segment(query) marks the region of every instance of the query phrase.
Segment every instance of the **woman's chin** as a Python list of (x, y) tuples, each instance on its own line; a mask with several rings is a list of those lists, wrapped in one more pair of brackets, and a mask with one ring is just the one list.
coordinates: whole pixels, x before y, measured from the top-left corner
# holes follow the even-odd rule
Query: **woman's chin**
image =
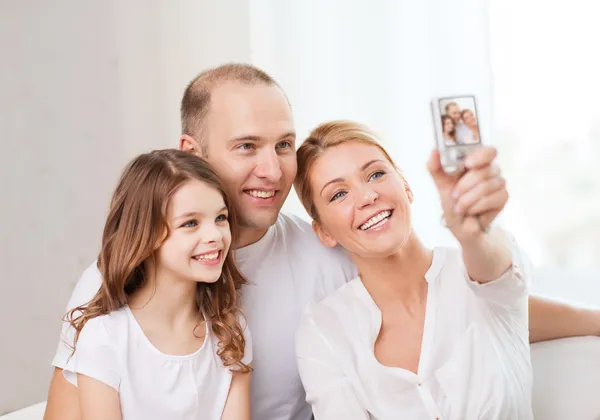
[(404, 234), (391, 235), (386, 238), (380, 237), (372, 241), (362, 241), (360, 244), (360, 250), (357, 250), (356, 254), (365, 259), (376, 259), (380, 260), (390, 258), (396, 255), (406, 245), (409, 234), (405, 232)]

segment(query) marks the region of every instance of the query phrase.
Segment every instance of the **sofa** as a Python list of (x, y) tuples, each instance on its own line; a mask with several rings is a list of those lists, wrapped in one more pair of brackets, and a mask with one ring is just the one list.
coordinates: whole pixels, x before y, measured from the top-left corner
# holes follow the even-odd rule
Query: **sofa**
[[(600, 338), (594, 337), (578, 337), (544, 342), (533, 344), (531, 350), (534, 375), (533, 406), (535, 419), (542, 420), (600, 420)], [(42, 402), (1, 417), (0, 420), (42, 420), (46, 402)]]

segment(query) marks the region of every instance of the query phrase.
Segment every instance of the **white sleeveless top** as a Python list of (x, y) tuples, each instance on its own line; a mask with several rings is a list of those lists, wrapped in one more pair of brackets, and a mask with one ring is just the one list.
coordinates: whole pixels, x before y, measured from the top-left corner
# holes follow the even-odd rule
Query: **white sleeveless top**
[[(224, 366), (216, 352), (218, 342), (206, 322), (206, 337), (202, 347), (192, 354), (179, 356), (164, 354), (151, 344), (127, 305), (126, 306), (107, 315), (94, 318), (87, 322), (80, 335), (74, 356), (68, 361), (64, 371), (65, 378), (77, 386), (77, 372), (107, 384), (119, 392), (123, 420), (161, 420), (165, 419), (192, 420), (220, 420), (232, 380), (232, 372)], [(245, 328), (246, 347), (243, 362), (247, 364), (252, 360), (252, 345), (249, 330)]]

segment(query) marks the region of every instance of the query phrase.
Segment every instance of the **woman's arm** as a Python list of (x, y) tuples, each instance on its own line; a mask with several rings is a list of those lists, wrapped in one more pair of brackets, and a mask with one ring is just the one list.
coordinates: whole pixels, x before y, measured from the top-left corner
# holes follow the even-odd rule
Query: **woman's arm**
[(77, 375), (79, 403), (81, 411), (81, 420), (122, 420), (120, 404), (119, 393), (112, 387), (104, 383), (81, 374)]
[(494, 162), (497, 154), (495, 147), (482, 146), (468, 156), (465, 162), (466, 171), (456, 174), (446, 174), (441, 164), (439, 152), (434, 150), (428, 163), (428, 167), (439, 193), (446, 224), (461, 246), (466, 269), (471, 279), (481, 283), (489, 282), (501, 276), (512, 265), (512, 248), (508, 236), (500, 229), (490, 229), (490, 225), (503, 209), (509, 199), (505, 181)]
[(496, 228), (492, 228), (489, 233), (482, 233), (468, 239), (461, 241), (462, 254), (464, 263), (468, 274), (471, 279), (480, 283), (485, 283), (499, 278), (506, 270), (510, 268), (513, 262), (513, 258), (510, 241), (506, 233), (502, 229)]
[(250, 420), (250, 383), (251, 373), (233, 372), (232, 380), (225, 406), (222, 415), (221, 420)]
[[(428, 168), (434, 180), (439, 193), (446, 223), (462, 246), (464, 262), (469, 276), (480, 283), (485, 283), (498, 278), (513, 264), (509, 236), (499, 229), (492, 229), (488, 235), (484, 232), (504, 207), (508, 199), (508, 193), (503, 179), (498, 168), (493, 165), (496, 155), (496, 149), (489, 147), (481, 147), (469, 157), (466, 172), (456, 175), (448, 175), (444, 173), (439, 158), (439, 153), (434, 151), (428, 163)], [(531, 342), (567, 337), (591, 335), (600, 336), (600, 310), (581, 308), (536, 296), (529, 296), (529, 325)]]

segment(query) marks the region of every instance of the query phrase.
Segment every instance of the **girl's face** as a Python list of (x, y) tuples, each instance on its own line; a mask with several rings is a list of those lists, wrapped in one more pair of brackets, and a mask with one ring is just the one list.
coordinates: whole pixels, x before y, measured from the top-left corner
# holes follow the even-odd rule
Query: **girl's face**
[(450, 118), (444, 118), (443, 130), (445, 134), (447, 134), (451, 133), (454, 129), (454, 124), (452, 119)]
[(158, 271), (164, 274), (169, 274), (176, 278), (186, 279), (196, 282), (214, 283), (220, 278), (223, 264), (231, 243), (231, 234), (228, 219), (228, 212), (220, 192), (203, 182), (196, 180), (190, 180), (179, 188), (170, 199), (167, 209), (167, 220), (169, 228), (169, 234), (160, 247), (157, 254)]

